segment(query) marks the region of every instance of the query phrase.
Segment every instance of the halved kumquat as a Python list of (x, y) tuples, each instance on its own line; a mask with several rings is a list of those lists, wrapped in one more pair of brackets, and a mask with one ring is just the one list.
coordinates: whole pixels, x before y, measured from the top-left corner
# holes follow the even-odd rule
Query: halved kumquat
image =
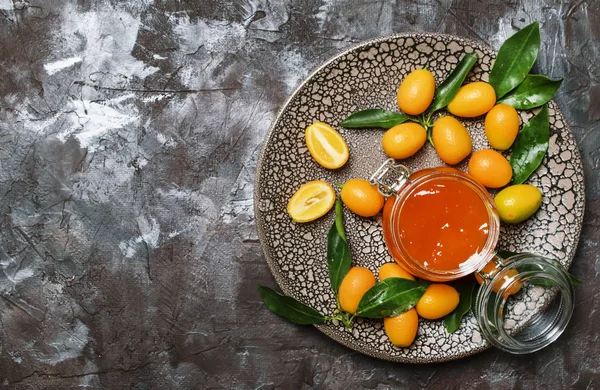
[(329, 169), (336, 169), (342, 167), (347, 161), (349, 157), (349, 152), (347, 144), (339, 132), (326, 123), (320, 122), (315, 122), (306, 128), (305, 137), (308, 150), (315, 161), (320, 165)]
[(289, 200), (287, 207), (288, 213), (295, 222), (307, 222), (312, 221), (326, 214), (331, 209), (334, 204), (336, 199), (336, 195), (332, 186), (326, 182), (321, 180), (315, 180), (307, 183), (300, 187)]

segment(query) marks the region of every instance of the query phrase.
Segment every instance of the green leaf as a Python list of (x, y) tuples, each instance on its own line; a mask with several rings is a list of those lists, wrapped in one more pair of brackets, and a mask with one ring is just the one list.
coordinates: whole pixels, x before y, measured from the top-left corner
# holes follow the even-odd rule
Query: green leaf
[(418, 301), (424, 293), (430, 283), (422, 281), (414, 281), (407, 279), (392, 277), (379, 282), (365, 293), (359, 303), (356, 314), (358, 316), (368, 318), (383, 318), (396, 316), (412, 308)]
[(492, 69), (489, 76), (489, 82), (493, 87), (496, 93), (496, 98), (499, 99), (519, 85), (525, 78), (531, 69), (537, 57), (540, 45), (540, 40), (539, 23), (536, 21), (522, 29), (506, 40), (501, 46)]
[(539, 113), (525, 124), (515, 140), (509, 161), (513, 171), (513, 184), (520, 184), (526, 181), (529, 177), (540, 165), (548, 149), (550, 133), (549, 129), (548, 106), (545, 104)]
[(541, 106), (551, 100), (562, 83), (562, 79), (556, 80), (552, 80), (543, 75), (535, 75), (529, 74), (525, 79), (518, 87), (496, 103), (500, 104), (501, 103), (509, 105), (520, 110), (526, 110)]
[(437, 111), (447, 106), (447, 105), (455, 96), (465, 79), (467, 75), (478, 59), (477, 53), (472, 52), (466, 54), (461, 60), (455, 68), (439, 87), (436, 89), (434, 99), (430, 109), (432, 113)]
[(354, 113), (349, 116), (340, 123), (341, 126), (347, 128), (361, 128), (372, 127), (388, 129), (392, 127), (405, 122), (411, 119), (410, 117), (404, 114), (377, 108), (376, 108), (359, 111)]
[(259, 285), (258, 288), (261, 298), (269, 310), (276, 314), (289, 320), (294, 323), (302, 325), (313, 324), (318, 324), (325, 321), (327, 318), (315, 310), (291, 297), (279, 293), (270, 288)]
[(462, 280), (454, 284), (453, 287), (459, 292), (460, 300), (458, 306), (449, 314), (444, 319), (444, 324), (448, 333), (453, 333), (459, 329), (462, 319), (471, 309), (474, 291), (477, 284), (475, 280), (471, 277), (466, 280)]
[(339, 197), (336, 201), (336, 219), (328, 232), (327, 241), (327, 260), (330, 282), (335, 295), (337, 296), (339, 287), (343, 279), (351, 267), (351, 259), (350, 248), (346, 241), (344, 229), (343, 212)]

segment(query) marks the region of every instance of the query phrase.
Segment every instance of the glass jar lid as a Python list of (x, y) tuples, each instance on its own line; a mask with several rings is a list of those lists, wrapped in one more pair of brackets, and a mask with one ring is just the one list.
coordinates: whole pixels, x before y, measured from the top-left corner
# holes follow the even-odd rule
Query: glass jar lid
[[(573, 295), (573, 286), (570, 276), (559, 261), (532, 254), (518, 254), (505, 259), (494, 257), (495, 267), (488, 272), (476, 271), (484, 280), (475, 299), (474, 313), (484, 337), (497, 348), (515, 354), (523, 354), (538, 351), (556, 340), (564, 331), (572, 315), (574, 307)], [(531, 299), (519, 299), (519, 294), (527, 294)], [(514, 293), (516, 300), (508, 299)]]

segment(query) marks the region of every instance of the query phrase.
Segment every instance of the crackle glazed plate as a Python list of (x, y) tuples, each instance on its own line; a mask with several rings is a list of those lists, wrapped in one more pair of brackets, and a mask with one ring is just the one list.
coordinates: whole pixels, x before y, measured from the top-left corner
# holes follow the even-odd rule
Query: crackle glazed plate
[[(446, 78), (465, 53), (476, 51), (480, 59), (467, 78), (467, 82), (487, 80), (496, 53), (488, 46), (462, 38), (442, 34), (412, 33), (378, 38), (350, 47), (329, 60), (311, 74), (296, 90), (285, 104), (271, 126), (258, 162), (255, 186), (255, 212), (259, 237), (269, 266), (281, 290), (329, 316), (335, 309), (336, 303), (329, 282), (326, 260), (326, 235), (334, 219), (333, 210), (319, 220), (303, 224), (294, 223), (286, 212), (287, 202), (300, 186), (310, 180), (322, 179), (332, 184), (343, 183), (351, 178), (368, 178), (387, 158), (380, 145), (384, 129), (345, 129), (338, 125), (345, 117), (359, 110), (376, 107), (396, 111), (396, 91), (401, 81), (410, 71), (426, 66), (434, 75), (437, 86)], [(584, 205), (584, 192), (582, 162), (575, 140), (556, 103), (550, 102), (550, 140), (548, 153), (542, 164), (527, 182), (543, 190), (543, 204), (535, 216), (518, 225), (503, 225), (498, 248), (518, 252), (531, 252), (557, 259), (568, 268), (574, 256), (582, 224)], [(416, 363), (440, 362), (465, 357), (487, 349), (490, 345), (483, 339), (473, 314), (464, 318), (459, 330), (452, 334), (447, 334), (442, 321), (420, 320), (417, 338), (409, 348), (396, 348), (388, 340), (381, 320), (358, 319), (350, 332), (342, 324), (326, 323), (315, 327), (343, 345), (365, 354), (392, 361)], [(346, 228), (354, 265), (367, 267), (375, 273), (382, 264), (393, 261), (383, 241), (380, 217), (365, 219), (345, 210)], [(328, 170), (318, 165), (311, 157), (306, 147), (304, 129), (315, 121), (323, 121), (337, 129), (347, 142), (350, 152), (349, 162), (339, 170)], [(542, 286), (532, 286), (522, 290), (509, 304), (506, 316), (507, 327), (518, 327), (528, 321), (549, 303), (551, 296)], [(444, 165), (430, 145), (426, 144), (416, 155), (401, 162), (412, 170)], [(474, 151), (488, 147), (481, 118), (461, 120), (471, 134)], [(533, 111), (519, 111), (524, 124), (534, 115)], [(466, 171), (467, 159), (456, 167)]]

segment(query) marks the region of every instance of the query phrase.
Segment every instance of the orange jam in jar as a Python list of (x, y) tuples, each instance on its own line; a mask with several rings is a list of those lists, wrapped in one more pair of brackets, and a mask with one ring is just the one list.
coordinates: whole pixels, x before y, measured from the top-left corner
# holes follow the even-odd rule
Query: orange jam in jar
[(398, 192), (396, 196), (388, 198), (383, 213), (383, 229), (385, 242), (395, 260), (405, 269), (416, 276), (433, 281), (448, 281), (470, 274), (493, 258), (499, 234), (499, 218), (492, 199), (486, 190), (467, 174), (452, 168), (442, 167), (418, 171), (410, 175), (410, 179)]

